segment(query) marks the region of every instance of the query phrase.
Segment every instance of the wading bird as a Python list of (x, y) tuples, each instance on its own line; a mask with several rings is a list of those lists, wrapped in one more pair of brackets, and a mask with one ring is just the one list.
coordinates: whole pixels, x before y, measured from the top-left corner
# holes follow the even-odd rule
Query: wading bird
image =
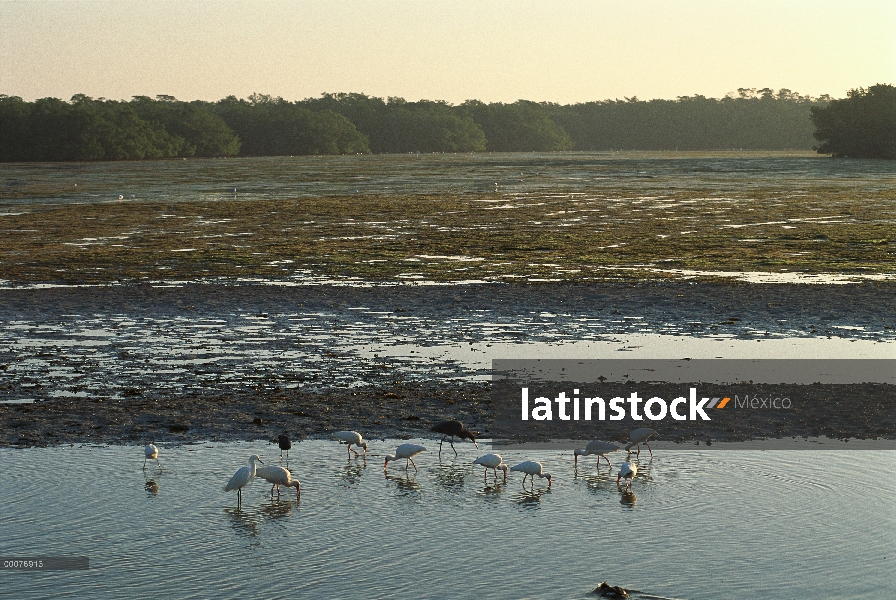
[(637, 474), (638, 469), (636, 464), (633, 464), (629, 462), (624, 462), (621, 466), (618, 474), (617, 481), (618, 486), (620, 479), (624, 478), (628, 480), (626, 485), (630, 486), (633, 479)]
[(650, 428), (640, 428), (631, 432), (630, 437), (630, 443), (626, 445), (625, 450), (630, 451), (632, 447), (637, 447), (637, 456), (639, 456), (640, 450), (640, 444), (644, 444), (650, 452), (652, 458), (652, 450), (647, 443), (648, 439), (652, 436), (657, 434), (657, 432)]
[(478, 444), (475, 439), (474, 434), (466, 429), (459, 421), (454, 420), (450, 420), (439, 423), (431, 428), (432, 432), (443, 434), (442, 440), (440, 440), (439, 455), (441, 454), (442, 444), (447, 437), (451, 437), (450, 445), (457, 456), (457, 452), (453, 445), (453, 440), (456, 436), (459, 439), (470, 439), (478, 450)]
[(271, 493), (272, 497), (276, 486), (278, 497), (280, 494), (280, 486), (283, 485), (287, 487), (296, 487), (297, 500), (300, 496), (300, 481), (292, 479), (290, 471), (285, 468), (278, 466), (264, 466), (256, 469), (256, 476), (266, 480), (272, 484)]
[(365, 457), (368, 444), (363, 439), (360, 433), (353, 431), (337, 431), (332, 434), (333, 437), (343, 443), (347, 444), (348, 455), (350, 459), (352, 451), (356, 457), (361, 456), (358, 452), (351, 448), (352, 445), (363, 448)]
[(263, 463), (258, 455), (251, 455), (248, 460), (248, 466), (241, 467), (233, 476), (228, 483), (224, 486), (223, 491), (228, 492), (234, 490), (238, 490), (238, 504), (241, 504), (241, 489), (247, 485), (256, 475), (256, 462)]
[(278, 441), (279, 447), (281, 451), (280, 456), (281, 461), (283, 457), (283, 451), (285, 450), (287, 454), (287, 464), (288, 462), (288, 453), (291, 448), (291, 442), (289, 436), (285, 433), (278, 435)]
[(606, 455), (608, 453), (620, 450), (619, 446), (612, 443), (595, 440), (587, 444), (586, 449), (574, 449), (574, 466), (577, 467), (577, 461), (579, 456), (596, 455), (598, 456), (597, 463), (599, 469), (600, 459), (602, 456), (610, 467), (610, 462)]
[(406, 443), (398, 446), (395, 455), (388, 455), (385, 457), (384, 468), (385, 473), (388, 463), (388, 462), (400, 459), (406, 459), (406, 471), (408, 468), (409, 464), (413, 464), (416, 472), (418, 470), (416, 465), (414, 462), (412, 457), (427, 449), (423, 446), (415, 444)]
[(473, 461), (473, 464), (477, 464), (485, 467), (484, 472), (484, 477), (487, 476), (487, 470), (491, 467), (497, 479), (497, 470), (499, 469), (503, 470), (504, 475), (504, 479), (506, 482), (508, 465), (504, 464), (501, 456), (497, 454), (486, 454)]
[(534, 485), (534, 476), (538, 476), (541, 478), (546, 478), (548, 481), (548, 487), (550, 487), (552, 482), (552, 475), (549, 473), (543, 473), (543, 466), (541, 463), (534, 461), (525, 461), (510, 468), (510, 471), (524, 472), (523, 484), (525, 483), (526, 477), (531, 476)]
[(145, 445), (144, 452), (145, 458), (143, 468), (145, 470), (146, 463), (148, 459), (154, 459), (157, 461), (158, 467), (161, 471), (161, 466), (158, 460), (158, 448), (152, 443)]

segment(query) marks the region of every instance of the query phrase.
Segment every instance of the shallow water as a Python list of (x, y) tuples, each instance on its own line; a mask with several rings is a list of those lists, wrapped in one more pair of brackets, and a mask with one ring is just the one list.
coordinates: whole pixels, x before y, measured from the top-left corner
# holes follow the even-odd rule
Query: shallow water
[(661, 451), (652, 460), (643, 453), (631, 495), (622, 493), (614, 483), (621, 456), (614, 456), (612, 473), (587, 460), (575, 475), (570, 456), (546, 450), (535, 456), (506, 452), (505, 461), (539, 458), (556, 478), (550, 490), (542, 480), (524, 489), (516, 472), (498, 486), (470, 462), (482, 452), (463, 442), (456, 460), (446, 445), (440, 463), (433, 440), (422, 441), (432, 450), (417, 457), (419, 473), (407, 475), (396, 462), (384, 477), (381, 457), (401, 442), (372, 440), (367, 460), (346, 458), (344, 447), (330, 441), (305, 441), (294, 445), (289, 466), (303, 484), (300, 502), (291, 491), (272, 501), (267, 484), (257, 480), (244, 491), (242, 507), (220, 488), (252, 452), (276, 465), (279, 450), (263, 443), (201, 444), (160, 449), (163, 471), (141, 470), (142, 448), (125, 446), (0, 449), (0, 460), (7, 467), (1, 488), (0, 555), (90, 556), (89, 572), (0, 572), (0, 596), (12, 598), (71, 597), (130, 598), (147, 594), (155, 597), (582, 598), (602, 580), (664, 598), (884, 598), (896, 587), (896, 451)]
[(606, 152), (602, 153), (508, 153), (275, 157), (90, 163), (4, 163), (0, 187), (0, 205), (16, 206), (64, 203), (117, 202), (120, 195), (127, 201), (211, 201), (227, 199), (273, 199), (361, 194), (405, 195), (494, 192), (496, 183), (502, 192), (516, 194), (571, 193), (632, 185), (648, 196), (653, 193), (664, 195), (671, 189), (700, 188), (726, 190), (768, 185), (792, 187), (798, 196), (801, 188), (825, 179), (826, 185), (870, 191), (891, 188), (896, 178), (896, 169), (887, 161), (857, 160), (833, 160), (807, 153), (773, 153)]
[(297, 388), (316, 389), (389, 384), (397, 379), (439, 381), (490, 377), (492, 359), (552, 357), (560, 358), (896, 358), (896, 340), (891, 317), (893, 298), (872, 288), (846, 295), (846, 307), (822, 293), (800, 298), (785, 290), (771, 291), (754, 302), (707, 288), (700, 294), (681, 286), (692, 298), (681, 301), (674, 291), (636, 290), (611, 301), (580, 288), (516, 292), (511, 289), (472, 285), (461, 291), (448, 285), (419, 292), (398, 288), (376, 288), (353, 295), (325, 289), (253, 287), (184, 286), (156, 296), (128, 288), (57, 290), (49, 299), (25, 290), (0, 292), (5, 305), (0, 312), (0, 400), (106, 397), (115, 399), (141, 394), (216, 393)]

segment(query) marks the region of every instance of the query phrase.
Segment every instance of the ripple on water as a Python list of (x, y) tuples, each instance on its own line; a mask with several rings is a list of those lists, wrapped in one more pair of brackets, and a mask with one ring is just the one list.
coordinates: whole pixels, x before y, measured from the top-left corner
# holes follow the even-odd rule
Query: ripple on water
[[(827, 597), (878, 598), (893, 590), (896, 576), (887, 562), (896, 548), (896, 453), (889, 451), (752, 451), (665, 450), (639, 459), (639, 473), (629, 491), (614, 484), (621, 456), (611, 457), (612, 469), (582, 462), (576, 475), (569, 454), (542, 450), (537, 457), (505, 451), (506, 462), (538, 458), (555, 477), (550, 489), (542, 479), (522, 487), (520, 474), (510, 473), (506, 484), (471, 463), (482, 452), (462, 443), (456, 459), (430, 451), (415, 458), (420, 471), (407, 473), (397, 464), (384, 475), (381, 460), (398, 442), (374, 440), (367, 459), (346, 459), (343, 447), (327, 440), (295, 443), (289, 466), (303, 486), (298, 503), (290, 493), (271, 499), (269, 485), (257, 481), (244, 490), (242, 507), (220, 487), (254, 452), (276, 465), (280, 450), (266, 443), (201, 444), (160, 449), (163, 470), (142, 469), (142, 447), (94, 446), (0, 450), (0, 460), (9, 465), (0, 494), (4, 510), (0, 533), (5, 554), (49, 553), (90, 555), (91, 571), (6, 577), (3, 590), (15, 597), (132, 597), (136, 592), (178, 597), (239, 596), (366, 597), (459, 597), (581, 597), (602, 579), (664, 597), (688, 598)], [(508, 576), (520, 565), (536, 565), (533, 578)], [(31, 465), (53, 474), (50, 479), (35, 477)], [(462, 572), (464, 590), (452, 589)]]

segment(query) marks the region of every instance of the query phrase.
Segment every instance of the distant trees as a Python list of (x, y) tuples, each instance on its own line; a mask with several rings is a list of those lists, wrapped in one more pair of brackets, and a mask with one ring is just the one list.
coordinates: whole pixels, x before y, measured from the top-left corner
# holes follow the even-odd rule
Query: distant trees
[(237, 154), (240, 142), (218, 117), (197, 107), (167, 98), (155, 101), (145, 97), (139, 97), (130, 102), (95, 99), (80, 94), (73, 97), (70, 102), (47, 98), (28, 103), (17, 97), (0, 96), (0, 161), (134, 160), (138, 159)]
[(696, 96), (644, 101), (634, 98), (564, 105), (523, 101), (487, 104), (473, 99), (456, 106), (438, 100), (409, 102), (401, 98), (380, 98), (354, 93), (327, 94), (299, 101), (255, 94), (244, 100), (231, 96), (216, 102), (183, 102), (169, 96), (137, 96), (128, 102), (94, 99), (79, 94), (67, 102), (49, 97), (28, 103), (17, 97), (0, 96), (0, 161), (107, 160), (204, 156), (435, 152), (608, 150), (634, 150), (811, 149), (814, 121), (821, 152), (857, 156), (866, 151), (878, 156), (893, 152), (893, 86), (875, 86), (866, 90), (854, 90), (846, 100), (804, 97), (789, 90), (744, 89), (721, 99)]
[(512, 104), (493, 103), (487, 104), (472, 100), (460, 105), (460, 111), (464, 114), (469, 115), (484, 132), (487, 150), (499, 152), (510, 151), (559, 151), (573, 149), (573, 141), (567, 131), (553, 120), (551, 114), (560, 108), (556, 105), (519, 100)]
[(896, 86), (879, 84), (866, 89), (862, 88), (850, 90), (846, 99), (831, 101), (827, 106), (811, 108), (811, 119), (816, 129), (814, 136), (821, 143), (816, 149), (818, 153), (831, 154), (835, 157), (872, 158), (896, 159)]
[(385, 100), (356, 93), (342, 94), (323, 94), (321, 98), (304, 100), (302, 104), (312, 110), (330, 110), (344, 116), (369, 138), (371, 151), (379, 153), (432, 152), (467, 152), (482, 151), (486, 149), (486, 136), (473, 120), (446, 103), (430, 101), (408, 102), (401, 98), (389, 98)]
[(347, 118), (328, 110), (311, 111), (300, 104), (269, 96), (254, 94), (247, 100), (241, 100), (231, 96), (209, 106), (239, 137), (242, 142), (242, 155), (269, 155), (344, 154), (370, 151), (367, 139)]

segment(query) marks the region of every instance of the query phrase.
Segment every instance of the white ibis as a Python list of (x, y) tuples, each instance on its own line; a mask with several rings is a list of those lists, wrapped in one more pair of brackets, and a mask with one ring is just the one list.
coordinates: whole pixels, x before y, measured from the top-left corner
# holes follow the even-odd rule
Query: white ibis
[(281, 451), (280, 456), (281, 461), (283, 457), (283, 451), (286, 451), (287, 455), (287, 464), (288, 462), (288, 453), (291, 448), (291, 442), (289, 436), (285, 433), (283, 433), (278, 436), (278, 444)]
[(657, 432), (650, 428), (640, 428), (630, 432), (630, 443), (624, 448), (630, 451), (632, 447), (637, 447), (637, 454), (639, 457), (640, 449), (640, 444), (644, 444), (650, 452), (652, 458), (652, 450), (647, 443), (648, 439), (652, 436), (657, 434)]
[(541, 463), (534, 461), (525, 461), (510, 468), (510, 471), (524, 472), (523, 484), (525, 483), (526, 477), (531, 476), (534, 484), (534, 476), (538, 476), (541, 478), (546, 478), (548, 481), (548, 485), (550, 488), (552, 481), (552, 475), (549, 473), (543, 473), (543, 466)]
[(585, 449), (574, 449), (574, 466), (577, 467), (578, 456), (597, 455), (598, 457), (597, 464), (599, 468), (601, 456), (605, 459), (610, 467), (610, 462), (606, 455), (608, 453), (620, 450), (619, 446), (615, 444), (596, 440), (588, 443)]
[(279, 466), (264, 466), (256, 469), (256, 476), (272, 483), (271, 493), (272, 497), (276, 486), (278, 497), (280, 493), (280, 486), (283, 485), (287, 487), (296, 487), (297, 500), (300, 496), (300, 482), (292, 478), (289, 470)]
[(453, 441), (456, 436), (459, 439), (470, 439), (478, 450), (478, 445), (475, 439), (474, 434), (465, 428), (459, 421), (453, 420), (441, 422), (431, 428), (432, 432), (443, 434), (442, 441), (440, 439), (439, 456), (441, 452), (442, 444), (447, 437), (451, 437), (450, 445), (457, 456), (457, 452), (453, 445)]
[(145, 458), (143, 468), (145, 470), (147, 460), (152, 459), (156, 460), (159, 468), (161, 471), (161, 466), (158, 460), (158, 448), (152, 443), (145, 445), (144, 452)]
[(415, 444), (406, 443), (398, 446), (395, 455), (388, 455), (385, 457), (384, 468), (385, 473), (388, 462), (400, 459), (406, 459), (406, 471), (408, 469), (409, 464), (413, 464), (416, 472), (418, 470), (414, 462), (412, 457), (427, 449), (423, 446)]
[(343, 443), (347, 444), (349, 458), (351, 458), (352, 451), (357, 458), (361, 454), (351, 448), (352, 445), (363, 448), (365, 457), (368, 445), (363, 439), (360, 433), (353, 431), (336, 431), (331, 436)]
[(241, 467), (233, 476), (228, 483), (224, 486), (223, 491), (228, 492), (234, 490), (238, 490), (238, 504), (241, 504), (241, 489), (247, 485), (256, 475), (256, 462), (263, 463), (258, 455), (251, 455), (248, 460), (248, 466)]
[(630, 486), (633, 479), (637, 474), (638, 469), (636, 464), (631, 463), (627, 461), (622, 464), (618, 473), (617, 484), (619, 484), (620, 479), (624, 478), (628, 480), (626, 485)]
[(497, 478), (497, 470), (499, 469), (503, 470), (504, 476), (504, 480), (506, 481), (508, 466), (503, 461), (502, 457), (497, 454), (486, 454), (473, 461), (473, 464), (477, 464), (485, 467), (484, 472), (484, 476), (487, 475), (488, 468), (492, 468), (496, 478)]

